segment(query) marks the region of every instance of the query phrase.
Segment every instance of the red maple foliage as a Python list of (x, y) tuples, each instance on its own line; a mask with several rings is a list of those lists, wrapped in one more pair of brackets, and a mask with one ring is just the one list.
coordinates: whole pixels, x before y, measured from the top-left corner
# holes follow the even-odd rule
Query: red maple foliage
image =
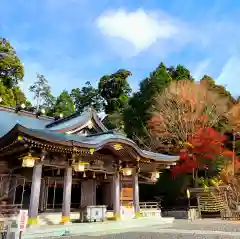
[(184, 149), (180, 153), (180, 159), (179, 163), (172, 170), (172, 174), (175, 176), (180, 173), (189, 173), (193, 171), (193, 169), (204, 169), (208, 167), (209, 162), (216, 159), (218, 156), (222, 156), (232, 158), (234, 154), (233, 152), (224, 148), (224, 142), (226, 139), (226, 137), (212, 128), (202, 128), (197, 130), (195, 134), (189, 137), (186, 143)]

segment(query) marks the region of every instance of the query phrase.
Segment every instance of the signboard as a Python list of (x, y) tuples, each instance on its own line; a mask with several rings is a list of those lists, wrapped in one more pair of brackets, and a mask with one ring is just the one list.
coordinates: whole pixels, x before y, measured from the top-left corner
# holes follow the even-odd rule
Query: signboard
[(134, 217), (134, 211), (133, 207), (131, 207), (121, 206), (120, 213), (121, 211), (121, 218), (124, 219), (130, 219)]
[(24, 232), (26, 228), (27, 224), (28, 216), (28, 210), (20, 210), (20, 211), (18, 219), (18, 228), (20, 232)]

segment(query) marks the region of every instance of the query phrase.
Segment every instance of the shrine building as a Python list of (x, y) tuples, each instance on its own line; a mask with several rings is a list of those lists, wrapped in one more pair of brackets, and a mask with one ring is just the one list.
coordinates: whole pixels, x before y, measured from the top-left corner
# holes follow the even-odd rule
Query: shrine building
[(129, 139), (125, 135), (115, 131), (111, 131), (106, 128), (95, 111), (90, 108), (82, 113), (75, 113), (70, 116), (57, 119), (38, 114), (30, 113), (23, 110), (0, 106), (0, 198), (10, 205), (15, 205), (21, 209), (27, 209), (29, 217), (28, 221), (29, 225), (38, 224), (38, 218), (42, 214), (59, 212), (59, 223), (68, 223), (71, 219), (71, 213), (79, 210), (88, 206), (105, 205), (107, 211), (112, 212), (115, 219), (119, 219), (121, 215), (120, 209), (122, 205), (131, 205), (136, 216), (140, 215), (139, 184), (153, 183), (157, 181), (161, 170), (175, 164), (179, 156), (171, 156), (152, 152), (140, 149), (136, 143)]

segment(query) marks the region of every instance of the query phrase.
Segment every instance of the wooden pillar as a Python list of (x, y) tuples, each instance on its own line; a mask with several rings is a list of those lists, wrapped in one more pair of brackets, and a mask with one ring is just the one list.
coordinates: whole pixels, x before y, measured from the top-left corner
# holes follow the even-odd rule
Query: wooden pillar
[(45, 181), (43, 178), (41, 183), (40, 198), (40, 211), (43, 212), (44, 210), (45, 197), (45, 193), (46, 189)]
[(133, 195), (133, 205), (134, 209), (135, 217), (139, 217), (140, 216), (140, 212), (139, 195), (139, 187), (138, 178), (138, 174), (135, 169), (132, 175), (132, 179)]
[(114, 181), (113, 185), (114, 195), (113, 207), (114, 211), (114, 216), (116, 220), (120, 219), (120, 176), (119, 172), (116, 172), (114, 176)]
[(35, 225), (39, 222), (37, 221), (39, 205), (40, 191), (41, 185), (42, 167), (42, 163), (37, 163), (34, 167), (33, 169), (32, 180), (31, 190), (30, 201), (29, 211), (28, 216), (29, 216), (28, 223), (30, 225)]
[(65, 169), (64, 180), (63, 198), (62, 212), (62, 216), (61, 223), (66, 224), (64, 223), (69, 223), (70, 221), (71, 202), (71, 198), (72, 184), (72, 167), (68, 167)]

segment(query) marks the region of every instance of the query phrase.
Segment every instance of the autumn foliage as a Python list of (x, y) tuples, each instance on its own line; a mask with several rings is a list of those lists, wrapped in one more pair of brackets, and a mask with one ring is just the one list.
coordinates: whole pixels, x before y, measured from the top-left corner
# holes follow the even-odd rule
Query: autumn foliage
[(151, 119), (148, 123), (148, 129), (151, 135), (157, 139), (157, 141), (161, 142), (166, 145), (173, 144), (173, 151), (180, 144), (189, 140), (189, 136), (194, 134), (198, 128), (211, 128), (217, 125), (227, 113), (226, 98), (220, 96), (216, 93), (210, 90), (204, 85), (189, 81), (182, 81), (178, 82), (172, 82), (167, 89), (156, 98), (156, 106)]
[(224, 135), (218, 132), (212, 128), (201, 128), (196, 131), (196, 133), (188, 137), (188, 141), (184, 145), (184, 149), (181, 150), (180, 155), (180, 160), (179, 164), (174, 167), (172, 171), (173, 175), (176, 175), (180, 173), (189, 173), (193, 171), (194, 168), (199, 170), (207, 168), (211, 161), (216, 160), (217, 157), (222, 156), (231, 159), (233, 158), (233, 152), (228, 150), (224, 148), (224, 142), (226, 139)]

